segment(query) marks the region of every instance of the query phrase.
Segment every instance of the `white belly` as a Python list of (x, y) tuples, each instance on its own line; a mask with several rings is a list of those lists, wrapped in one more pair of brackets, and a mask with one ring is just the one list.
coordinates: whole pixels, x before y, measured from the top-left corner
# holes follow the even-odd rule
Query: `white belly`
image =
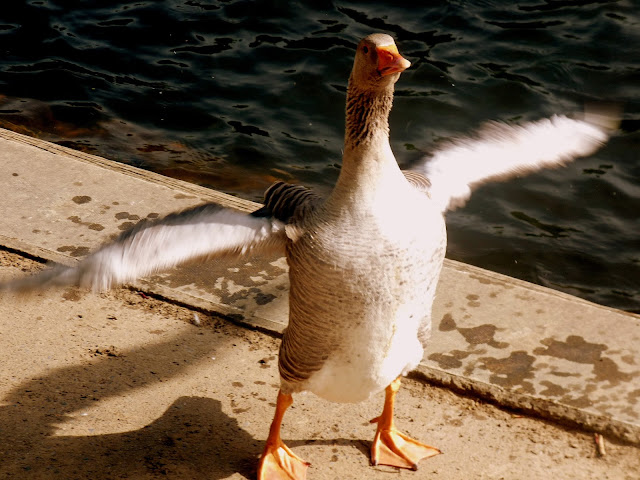
[[(406, 317), (402, 320), (398, 319), (394, 322), (386, 322), (392, 329), (387, 339), (382, 336), (376, 337), (371, 330), (355, 329), (343, 332), (346, 349), (342, 348), (330, 356), (321, 369), (313, 374), (306, 383), (305, 388), (321, 397), (334, 402), (358, 402), (366, 400), (370, 395), (383, 389), (399, 376), (403, 375), (416, 368), (423, 356), (423, 348), (417, 337), (417, 326), (412, 322), (408, 322)], [(376, 329), (382, 329), (379, 324)]]

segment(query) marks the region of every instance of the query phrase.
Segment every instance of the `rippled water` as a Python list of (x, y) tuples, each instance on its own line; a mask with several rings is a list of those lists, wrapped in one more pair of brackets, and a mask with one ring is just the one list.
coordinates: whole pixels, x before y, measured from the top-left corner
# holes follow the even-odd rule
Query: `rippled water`
[(345, 89), (355, 46), (361, 37), (376, 30), (391, 33), (413, 65), (400, 79), (391, 119), (392, 145), (400, 164), (409, 166), (446, 137), (464, 134), (488, 119), (527, 121), (552, 114), (578, 112), (586, 101), (617, 102), (625, 107), (621, 132), (601, 151), (566, 168), (479, 189), (467, 207), (448, 215), (449, 257), (558, 289), (607, 305), (639, 312), (640, 250), (640, 131), (640, 4), (629, 1), (560, 0), (448, 2), (313, 2), (309, 5), (280, 1), (86, 1), (9, 1), (0, 12), (0, 126), (258, 201), (264, 188), (276, 179), (298, 182), (326, 191), (337, 179), (343, 135)]

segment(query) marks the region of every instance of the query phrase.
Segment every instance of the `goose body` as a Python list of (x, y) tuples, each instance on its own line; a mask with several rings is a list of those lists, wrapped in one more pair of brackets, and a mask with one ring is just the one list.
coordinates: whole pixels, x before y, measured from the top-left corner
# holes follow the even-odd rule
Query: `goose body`
[[(423, 348), (419, 335), (424, 341), (430, 328), (430, 311), (445, 250), (446, 238), (442, 215), (430, 205), (427, 198), (418, 192), (400, 175), (366, 202), (352, 196), (345, 199), (332, 197), (305, 221), (302, 235), (287, 245), (287, 257), (290, 268), (290, 319), (280, 352), (280, 363), (283, 391), (290, 393), (307, 390), (329, 400), (341, 402), (358, 402), (383, 389), (397, 377), (415, 368), (422, 358)], [(348, 201), (358, 201), (358, 208), (353, 208)], [(414, 208), (422, 214), (416, 218)]]
[(378, 424), (372, 448), (372, 462), (415, 469), (419, 460), (440, 452), (397, 431), (393, 423), (394, 400), (400, 377), (418, 365), (431, 327), (431, 309), (446, 248), (445, 211), (464, 205), (472, 189), (490, 180), (500, 180), (545, 167), (554, 167), (597, 150), (606, 140), (616, 121), (607, 115), (591, 115), (583, 120), (559, 116), (520, 126), (491, 124), (474, 137), (452, 142), (409, 173), (400, 171), (390, 147), (388, 117), (392, 105), (394, 84), (410, 63), (400, 56), (391, 36), (375, 33), (362, 40), (357, 48), (347, 94), (345, 143), (341, 173), (333, 192), (324, 200), (304, 187), (277, 182), (265, 192), (265, 206), (249, 215), (209, 204), (140, 224), (83, 260), (77, 267), (57, 267), (32, 277), (1, 285), (0, 289), (26, 290), (48, 286), (72, 284), (102, 289), (196, 258), (251, 255), (275, 251), (285, 253), (290, 267), (290, 317), (280, 350), (281, 387), (274, 418), (258, 470), (259, 479), (303, 479), (308, 465), (286, 447), (280, 437), (280, 425), (294, 393), (307, 390), (334, 402), (358, 402), (385, 388), (385, 403), (381, 416), (371, 421)]

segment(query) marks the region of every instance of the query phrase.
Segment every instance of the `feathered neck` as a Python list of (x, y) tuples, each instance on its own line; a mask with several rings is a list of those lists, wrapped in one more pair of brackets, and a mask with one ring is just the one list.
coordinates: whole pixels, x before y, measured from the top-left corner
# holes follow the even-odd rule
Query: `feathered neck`
[(373, 141), (386, 139), (388, 143), (389, 129), (388, 118), (392, 107), (394, 90), (393, 83), (383, 89), (378, 90), (362, 89), (357, 86), (351, 76), (348, 87), (346, 109), (345, 149), (358, 147), (362, 144), (367, 144)]
[(389, 127), (388, 118), (392, 106), (394, 86), (392, 82), (384, 88), (374, 89), (360, 88), (351, 78), (348, 86), (346, 109), (346, 128), (342, 167), (338, 181), (326, 205), (339, 211), (353, 213), (370, 211), (374, 200), (381, 192), (394, 188), (402, 175), (389, 145)]

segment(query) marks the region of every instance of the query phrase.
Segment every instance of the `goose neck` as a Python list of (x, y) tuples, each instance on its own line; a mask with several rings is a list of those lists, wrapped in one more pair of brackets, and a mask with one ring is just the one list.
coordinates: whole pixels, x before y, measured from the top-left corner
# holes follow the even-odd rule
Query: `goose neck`
[(328, 204), (352, 205), (348, 208), (367, 208), (387, 185), (395, 185), (397, 179), (402, 176), (390, 146), (388, 119), (393, 100), (393, 87), (372, 91), (359, 89), (350, 83), (347, 97), (345, 142), (342, 166), (339, 178)]
[(389, 127), (388, 120), (393, 101), (393, 86), (379, 90), (368, 90), (359, 88), (350, 81), (347, 94), (346, 113), (345, 148), (357, 148), (378, 141), (388, 141), (389, 133)]

